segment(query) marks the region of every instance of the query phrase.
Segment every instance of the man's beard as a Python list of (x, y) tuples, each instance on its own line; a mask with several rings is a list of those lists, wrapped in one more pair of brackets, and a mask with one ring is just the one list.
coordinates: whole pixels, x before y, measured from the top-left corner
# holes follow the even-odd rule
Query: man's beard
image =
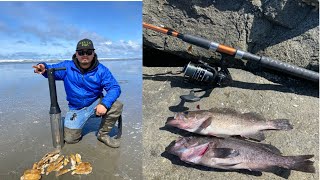
[(81, 62), (82, 65), (86, 65), (91, 64), (87, 61), (85, 62)]
[(89, 60), (84, 60), (86, 61), (83, 60), (79, 62), (81, 63), (79, 64), (86, 65), (90, 64)]

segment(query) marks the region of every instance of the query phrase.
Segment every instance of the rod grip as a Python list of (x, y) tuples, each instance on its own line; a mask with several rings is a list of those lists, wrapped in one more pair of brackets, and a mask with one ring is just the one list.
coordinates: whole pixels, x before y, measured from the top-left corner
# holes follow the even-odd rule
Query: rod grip
[(184, 41), (197, 46), (207, 49), (211, 49), (210, 48), (211, 41), (205, 39), (200, 37), (192, 36), (194, 35), (182, 34), (180, 38)]
[(298, 77), (310, 80), (315, 82), (319, 82), (319, 73), (303, 68), (293, 65), (288, 64), (274, 59), (263, 56), (261, 56), (261, 58), (260, 62), (263, 67), (265, 67), (282, 72)]

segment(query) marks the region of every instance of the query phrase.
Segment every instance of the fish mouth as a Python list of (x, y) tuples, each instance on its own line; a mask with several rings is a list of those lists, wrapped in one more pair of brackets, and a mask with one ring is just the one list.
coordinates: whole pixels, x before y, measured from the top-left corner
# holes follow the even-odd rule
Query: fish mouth
[(209, 144), (210, 144), (209, 142), (207, 143), (195, 146), (190, 148), (186, 148), (181, 154), (180, 159), (186, 161), (193, 163), (198, 163), (204, 155), (208, 150), (209, 148)]
[(180, 124), (182, 120), (183, 121), (184, 121), (184, 117), (183, 114), (179, 113), (177, 113), (173, 116), (175, 117), (169, 117), (167, 120), (166, 125), (168, 125), (175, 126)]
[(175, 112), (174, 119), (180, 120), (184, 120), (185, 118), (185, 117), (184, 113), (180, 112), (176, 113)]
[(181, 137), (176, 140), (171, 142), (164, 150), (172, 154), (179, 156), (183, 158), (190, 159), (196, 159), (202, 157), (207, 151), (209, 147), (210, 142), (199, 144), (199, 142), (197, 141), (193, 141), (193, 138), (191, 137)]
[(168, 117), (166, 123), (166, 124), (170, 123), (170, 122), (175, 120), (175, 118), (173, 117)]
[(181, 137), (176, 140), (171, 142), (165, 149), (165, 151), (169, 152), (169, 153), (177, 155), (180, 150), (185, 148), (184, 145), (185, 141), (186, 142), (185, 138)]
[(172, 141), (165, 149), (165, 151), (170, 153), (173, 154), (174, 154), (175, 141)]

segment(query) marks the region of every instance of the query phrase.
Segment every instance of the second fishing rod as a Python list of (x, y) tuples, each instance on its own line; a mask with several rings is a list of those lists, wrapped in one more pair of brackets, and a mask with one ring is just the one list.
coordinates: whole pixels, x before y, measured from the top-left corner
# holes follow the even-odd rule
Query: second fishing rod
[(315, 82), (319, 82), (319, 73), (303, 68), (283, 62), (278, 60), (263, 56), (259, 56), (254, 54), (237, 49), (208, 40), (207, 39), (187, 34), (183, 34), (171, 29), (159, 27), (143, 22), (143, 27), (148, 29), (179, 38), (185, 42), (216, 52), (232, 56), (236, 59), (240, 59), (257, 62), (262, 66), (271, 69), (285, 73), (308, 80)]

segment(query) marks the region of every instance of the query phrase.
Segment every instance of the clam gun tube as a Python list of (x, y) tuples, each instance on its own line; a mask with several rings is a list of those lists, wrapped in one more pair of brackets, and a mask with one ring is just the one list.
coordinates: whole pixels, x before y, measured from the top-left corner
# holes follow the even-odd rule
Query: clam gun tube
[(178, 32), (171, 29), (158, 27), (153, 25), (149, 24), (143, 22), (143, 28), (150, 29), (154, 31), (161, 32), (161, 33), (176, 37), (188, 43), (207, 49), (224, 54), (226, 54), (235, 57), (233, 58), (258, 62), (261, 66), (285, 73), (315, 82), (319, 82), (319, 73), (303, 68), (293, 65), (288, 64), (268, 57), (255, 55), (248, 52), (243, 51), (214, 42), (208, 40), (203, 38), (187, 34), (183, 34)]
[(63, 147), (64, 143), (63, 127), (64, 125), (61, 119), (61, 112), (60, 108), (58, 104), (57, 98), (56, 87), (55, 79), (54, 75), (55, 71), (61, 70), (65, 70), (66, 68), (62, 67), (64, 68), (53, 68), (47, 69), (47, 73), (49, 85), (50, 97), (51, 103), (50, 110), (49, 115), (50, 113), (50, 119), (52, 138), (54, 148), (56, 148), (60, 149)]

